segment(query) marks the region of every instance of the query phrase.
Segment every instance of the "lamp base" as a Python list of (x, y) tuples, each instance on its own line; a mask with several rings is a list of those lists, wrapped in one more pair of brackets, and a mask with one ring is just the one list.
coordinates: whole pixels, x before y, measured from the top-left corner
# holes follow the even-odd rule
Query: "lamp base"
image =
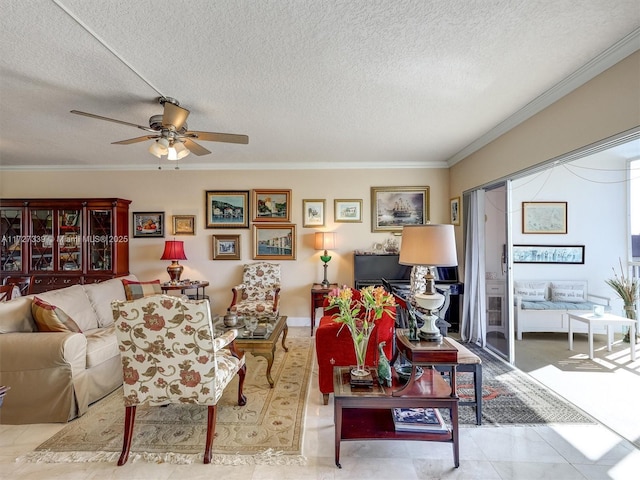
[(178, 263), (175, 259), (171, 264), (171, 265), (167, 267), (167, 271), (170, 277), (171, 283), (175, 285), (180, 282), (180, 277), (183, 271), (183, 266)]

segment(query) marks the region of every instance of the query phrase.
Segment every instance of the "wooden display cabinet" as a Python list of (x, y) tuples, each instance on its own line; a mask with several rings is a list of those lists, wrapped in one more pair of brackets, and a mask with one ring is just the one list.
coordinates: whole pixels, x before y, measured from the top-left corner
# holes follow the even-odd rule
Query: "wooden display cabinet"
[(33, 292), (37, 293), (77, 284), (94, 283), (129, 273), (129, 250), (128, 213), (130, 201), (116, 198), (100, 199), (0, 199), (0, 277), (11, 275), (33, 275)]

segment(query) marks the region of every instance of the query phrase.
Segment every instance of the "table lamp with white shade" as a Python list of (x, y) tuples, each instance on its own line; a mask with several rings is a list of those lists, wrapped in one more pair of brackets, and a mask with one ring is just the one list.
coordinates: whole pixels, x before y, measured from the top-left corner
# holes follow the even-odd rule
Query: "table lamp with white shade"
[(400, 251), (399, 263), (404, 265), (428, 267), (426, 277), (426, 288), (424, 293), (414, 295), (415, 302), (418, 306), (427, 311), (424, 324), (418, 331), (418, 335), (422, 340), (438, 342), (442, 342), (442, 336), (436, 324), (438, 317), (435, 313), (441, 308), (445, 300), (445, 296), (437, 292), (435, 288), (435, 279), (432, 269), (434, 267), (457, 266), (457, 258), (454, 229), (453, 225), (435, 224), (419, 225), (404, 226), (402, 232), (402, 241)]
[(316, 250), (323, 250), (325, 254), (320, 257), (323, 263), (324, 273), (324, 278), (321, 284), (324, 288), (328, 288), (330, 284), (327, 278), (327, 271), (328, 263), (332, 257), (328, 255), (328, 250), (336, 248), (336, 236), (335, 232), (315, 232), (315, 241), (314, 246)]

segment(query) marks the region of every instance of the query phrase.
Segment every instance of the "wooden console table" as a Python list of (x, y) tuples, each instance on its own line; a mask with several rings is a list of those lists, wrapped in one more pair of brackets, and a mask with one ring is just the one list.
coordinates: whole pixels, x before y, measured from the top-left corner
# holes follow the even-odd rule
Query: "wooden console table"
[[(414, 360), (411, 378), (406, 382), (402, 381), (393, 370), (392, 387), (384, 387), (378, 382), (376, 373), (373, 369), (374, 387), (357, 388), (350, 385), (350, 371), (352, 367), (334, 367), (334, 392), (335, 460), (336, 466), (340, 469), (340, 444), (342, 440), (370, 440), (374, 439), (435, 441), (452, 443), (455, 468), (459, 467), (458, 400), (455, 383), (455, 367), (457, 363), (457, 350), (444, 341), (441, 345), (430, 342), (409, 342), (403, 330), (397, 330), (398, 349), (403, 355)], [(430, 408), (449, 409), (451, 424), (451, 428), (445, 433), (409, 432), (395, 430), (391, 412), (392, 408)], [(427, 365), (448, 365), (452, 367), (451, 386), (442, 378), (441, 374)], [(422, 375), (416, 379), (418, 365), (424, 366)], [(349, 409), (348, 415), (344, 415), (344, 409)], [(402, 340), (402, 334), (407, 343)]]
[(328, 288), (324, 287), (319, 283), (313, 283), (311, 290), (311, 313), (310, 318), (311, 320), (310, 335), (313, 336), (315, 325), (316, 313), (316, 309), (323, 306), (325, 296), (334, 289), (338, 289), (338, 284), (330, 284)]

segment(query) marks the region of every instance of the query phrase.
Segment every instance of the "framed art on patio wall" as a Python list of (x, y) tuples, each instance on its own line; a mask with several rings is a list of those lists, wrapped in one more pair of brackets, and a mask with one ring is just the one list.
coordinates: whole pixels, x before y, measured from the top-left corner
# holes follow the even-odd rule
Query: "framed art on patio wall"
[(291, 190), (285, 189), (253, 189), (252, 194), (253, 222), (289, 222), (291, 215)]
[(175, 215), (172, 217), (173, 227), (173, 235), (195, 235), (195, 215)]
[(206, 228), (249, 228), (249, 191), (221, 190), (223, 191), (206, 191), (205, 196), (206, 218)]
[(303, 199), (303, 227), (321, 227), (325, 225), (325, 199)]
[(522, 202), (522, 234), (567, 234), (567, 202)]
[(585, 245), (513, 245), (513, 263), (558, 264), (584, 264), (585, 260)]
[(371, 194), (372, 232), (400, 232), (405, 225), (424, 225), (429, 219), (429, 187), (371, 187)]
[(240, 249), (240, 235), (212, 235), (212, 244), (213, 254), (212, 256), (213, 260), (241, 260)]
[(268, 225), (253, 224), (253, 259), (258, 260), (296, 260), (296, 224)]
[(334, 222), (339, 223), (362, 223), (362, 205), (363, 201), (360, 199), (334, 199)]
[(164, 229), (164, 212), (133, 212), (133, 230), (134, 228), (133, 237), (136, 238), (142, 238), (149, 237), (162, 238), (165, 236)]

